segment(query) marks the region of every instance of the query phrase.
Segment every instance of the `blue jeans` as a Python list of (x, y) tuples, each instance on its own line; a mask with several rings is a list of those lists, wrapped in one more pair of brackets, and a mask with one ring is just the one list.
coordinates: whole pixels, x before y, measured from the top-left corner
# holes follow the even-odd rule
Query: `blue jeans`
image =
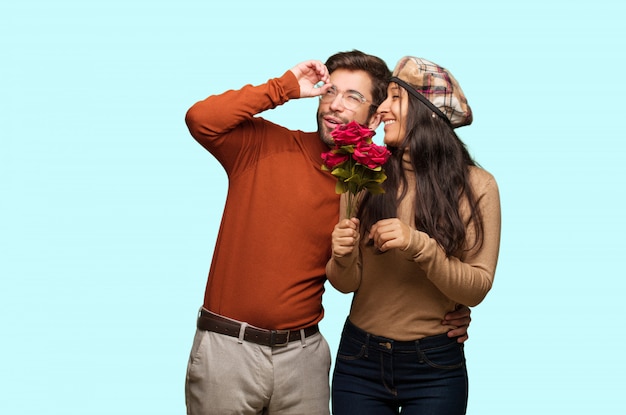
[(334, 415), (351, 414), (425, 414), (448, 415), (465, 414), (468, 394), (468, 382), (463, 345), (458, 343), (455, 338), (448, 338), (446, 334), (428, 337), (413, 341), (398, 341), (369, 334), (347, 321), (344, 327), (338, 350), (332, 382), (332, 406)]

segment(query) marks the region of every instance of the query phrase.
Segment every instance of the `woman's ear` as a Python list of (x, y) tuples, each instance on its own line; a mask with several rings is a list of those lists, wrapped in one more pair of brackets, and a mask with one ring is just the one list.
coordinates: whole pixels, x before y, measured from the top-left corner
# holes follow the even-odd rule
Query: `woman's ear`
[(368, 124), (368, 128), (373, 129), (371, 130), (376, 130), (376, 128), (380, 125), (381, 121), (381, 114), (377, 113), (376, 113), (371, 116), (371, 117)]

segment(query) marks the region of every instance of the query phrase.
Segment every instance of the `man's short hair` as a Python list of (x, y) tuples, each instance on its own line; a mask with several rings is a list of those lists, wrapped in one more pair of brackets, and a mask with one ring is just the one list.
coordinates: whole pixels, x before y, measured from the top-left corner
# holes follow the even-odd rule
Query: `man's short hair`
[(388, 82), (391, 77), (391, 72), (386, 64), (382, 59), (372, 55), (366, 54), (358, 50), (344, 52), (339, 52), (329, 57), (325, 63), (330, 73), (338, 69), (344, 69), (352, 71), (362, 70), (370, 75), (372, 82), (372, 100), (373, 104), (370, 108), (370, 116), (374, 114), (377, 108), (386, 99)]

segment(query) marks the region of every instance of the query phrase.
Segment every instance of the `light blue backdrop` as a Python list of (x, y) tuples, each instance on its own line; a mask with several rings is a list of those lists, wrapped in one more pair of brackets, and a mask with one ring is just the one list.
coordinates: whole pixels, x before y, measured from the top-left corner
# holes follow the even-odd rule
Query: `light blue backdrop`
[[(301, 61), (355, 48), (383, 57), (391, 67), (404, 54), (420, 55), (449, 68), (461, 84), (475, 113), (475, 123), (458, 131), (478, 161), (498, 178), (502, 196), (503, 232), (501, 255), (493, 291), (474, 311), (467, 352), (471, 386), (468, 414), (618, 414), (626, 405), (622, 286), (625, 224), (622, 205), (625, 175), (624, 98), (625, 3), (619, 0), (575, 1), (318, 1), (68, 1), (2, 1), (0, 13), (0, 414), (183, 414), (183, 388), (186, 363), (228, 183), (218, 163), (189, 136), (183, 118), (188, 106), (210, 94), (277, 76)], [(267, 113), (265, 117), (290, 127), (314, 131), (316, 100), (301, 100)], [(334, 351), (350, 299), (327, 287), (323, 330)]]

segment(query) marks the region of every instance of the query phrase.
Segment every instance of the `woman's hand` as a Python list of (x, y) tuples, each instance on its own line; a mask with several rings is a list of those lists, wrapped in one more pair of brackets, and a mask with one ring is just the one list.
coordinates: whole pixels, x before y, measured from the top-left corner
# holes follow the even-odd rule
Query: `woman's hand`
[(375, 223), (370, 230), (368, 237), (379, 251), (384, 252), (390, 249), (396, 248), (401, 249), (406, 249), (411, 241), (412, 229), (407, 225), (396, 218), (390, 218), (381, 220)]
[(359, 219), (355, 218), (343, 219), (336, 225), (332, 233), (332, 254), (336, 257), (342, 257), (351, 254), (359, 240)]

